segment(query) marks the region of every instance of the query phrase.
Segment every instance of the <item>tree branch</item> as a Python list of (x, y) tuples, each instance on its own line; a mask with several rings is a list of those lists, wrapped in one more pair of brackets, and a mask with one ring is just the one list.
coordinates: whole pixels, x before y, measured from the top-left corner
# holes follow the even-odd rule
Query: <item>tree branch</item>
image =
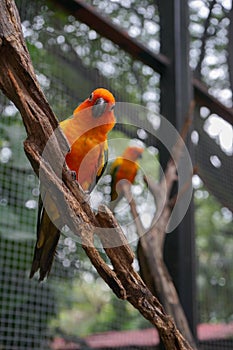
[[(13, 0), (1, 0), (0, 5), (0, 87), (6, 96), (12, 100), (20, 111), (27, 133), (27, 138), (24, 144), (25, 152), (37, 175), (39, 175), (45, 189), (50, 192), (52, 198), (56, 203), (63, 220), (62, 224), (67, 224), (74, 233), (80, 237), (84, 250), (101, 276), (119, 298), (126, 299), (148, 319), (158, 330), (166, 349), (173, 350), (192, 349), (178, 330), (170, 316), (165, 313), (162, 306), (157, 299), (153, 296), (139, 276), (132, 267), (133, 255), (119, 226), (110, 211), (104, 207), (100, 208), (97, 216), (93, 213), (83, 192), (77, 182), (73, 181), (72, 176), (64, 163), (65, 155), (68, 150), (68, 145), (64, 136), (58, 127), (58, 123), (39, 86), (32, 65), (22, 34), (19, 17)], [(103, 261), (94, 245), (93, 238), (94, 233), (99, 235), (105, 250), (113, 266), (113, 270)], [(105, 229), (106, 235), (100, 233), (99, 228)], [(46, 155), (42, 154), (46, 145), (47, 150)], [(110, 244), (114, 241), (115, 247)]]
[[(195, 342), (191, 332), (177, 293), (171, 277), (164, 262), (163, 255), (163, 250), (166, 233), (166, 229), (170, 218), (172, 208), (176, 200), (180, 198), (176, 196), (170, 199), (170, 193), (173, 185), (177, 178), (175, 162), (178, 163), (182, 154), (184, 144), (181, 142), (187, 135), (192, 118), (194, 104), (192, 101), (183, 127), (181, 133), (182, 138), (177, 141), (173, 148), (172, 153), (174, 158), (169, 161), (165, 170), (163, 177), (159, 183), (148, 177), (143, 178), (153, 196), (156, 203), (156, 212), (149, 229), (145, 230), (142, 223), (136, 208), (136, 204), (132, 195), (130, 185), (126, 182), (122, 187), (126, 198), (130, 206), (131, 212), (135, 222), (138, 235), (140, 239), (137, 250), (141, 274), (145, 282), (154, 295), (158, 296), (167, 313), (173, 317), (178, 328), (185, 336), (194, 349), (196, 349)], [(185, 191), (187, 185), (185, 185), (181, 192)], [(192, 175), (190, 173), (190, 182)]]

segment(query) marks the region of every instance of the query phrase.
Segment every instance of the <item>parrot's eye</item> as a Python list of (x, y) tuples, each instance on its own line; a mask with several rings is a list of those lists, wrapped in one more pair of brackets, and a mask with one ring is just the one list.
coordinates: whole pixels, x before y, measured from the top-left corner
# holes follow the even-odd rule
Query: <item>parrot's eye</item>
[(101, 116), (105, 111), (107, 105), (106, 101), (102, 98), (98, 98), (92, 108), (92, 113), (93, 117), (97, 118)]
[(88, 101), (92, 101), (94, 96), (94, 94), (92, 92), (91, 94), (88, 99), (90, 100)]

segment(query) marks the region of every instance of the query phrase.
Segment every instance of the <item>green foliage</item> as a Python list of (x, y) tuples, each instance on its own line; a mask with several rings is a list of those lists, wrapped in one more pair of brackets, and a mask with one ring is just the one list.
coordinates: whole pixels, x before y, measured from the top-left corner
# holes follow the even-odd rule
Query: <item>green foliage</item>
[(59, 328), (68, 335), (85, 336), (92, 333), (114, 330), (125, 330), (148, 327), (148, 322), (138, 315), (138, 313), (128, 302), (117, 299), (103, 281), (99, 278), (94, 279), (92, 274), (89, 272), (80, 272), (80, 278), (76, 279), (71, 282), (65, 282), (61, 284), (54, 283), (55, 288), (59, 302), (60, 308), (58, 317), (50, 323), (51, 331), (52, 332)]
[[(3, 349), (10, 349), (15, 348), (20, 349), (41, 347), (46, 350), (46, 340), (47, 325), (50, 319), (56, 315), (56, 302), (53, 291), (51, 288), (50, 283), (38, 285), (38, 282), (29, 280), (28, 275), (28, 269), (30, 265), (33, 246), (33, 242), (24, 236), (24, 232), (18, 232), (7, 230), (7, 225), (5, 228), (5, 234), (8, 233), (8, 237), (2, 236), (2, 232), (0, 232), (0, 245), (1, 249), (0, 260), (0, 276), (1, 281), (0, 294), (0, 322), (1, 326), (0, 331), (0, 347)], [(1, 222), (1, 231), (4, 225)]]
[[(18, 349), (27, 348), (35, 348), (38, 344), (45, 348), (45, 343), (46, 325), (55, 314), (55, 300), (49, 285), (41, 285), (39, 288), (37, 283), (30, 281), (28, 277), (35, 237), (35, 227), (36, 211), (38, 195), (38, 182), (25, 155), (23, 148), (23, 142), (26, 136), (26, 132), (19, 114), (13, 105), (1, 97), (0, 102), (2, 112), (0, 116), (0, 245), (1, 249), (0, 260), (0, 274), (1, 278), (0, 297), (0, 322), (1, 326), (0, 335), (0, 347), (6, 349), (17, 347)], [(45, 311), (47, 301), (50, 300), (50, 308)], [(38, 312), (38, 305), (42, 308)], [(8, 336), (14, 333), (14, 337)]]
[[(70, 237), (64, 237), (58, 252), (58, 257), (54, 275), (50, 276), (50, 282), (39, 286), (33, 281), (28, 281), (28, 274), (35, 237), (36, 205), (38, 194), (38, 184), (23, 151), (23, 142), (26, 135), (20, 116), (11, 103), (1, 98), (0, 105), (0, 241), (3, 247), (1, 254), (1, 275), (10, 274), (7, 292), (12, 293), (12, 287), (16, 280), (19, 286), (9, 300), (0, 288), (0, 300), (4, 302), (5, 308), (1, 313), (1, 326), (9, 316), (17, 312), (19, 319), (24, 320), (26, 314), (30, 314), (32, 323), (41, 337), (41, 325), (43, 324), (43, 335), (48, 323), (52, 330), (59, 328), (69, 334), (82, 335), (100, 331), (143, 328), (149, 325), (128, 303), (116, 299), (112, 293), (98, 277), (79, 245), (74, 243)], [(154, 111), (159, 111), (159, 75), (150, 68), (133, 59), (116, 45), (101, 37), (93, 30), (73, 17), (53, 10), (45, 0), (26, 2), (18, 0), (24, 33), (36, 73), (40, 83), (51, 106), (60, 120), (69, 116), (80, 101), (87, 97), (92, 89), (101, 86), (109, 87), (114, 93), (118, 101), (124, 101), (142, 104)], [(233, 250), (231, 216), (203, 187), (198, 187), (195, 194), (198, 266), (198, 301), (200, 309), (200, 321), (230, 321), (233, 317), (228, 303), (233, 290), (232, 262)], [(104, 1), (88, 1), (99, 10), (109, 16), (133, 37), (139, 40), (155, 52), (159, 52), (159, 22), (158, 13), (154, 0)], [(222, 39), (227, 26), (227, 20), (222, 12), (215, 10), (210, 30), (217, 32), (217, 39), (211, 35), (208, 40), (207, 60), (202, 64), (202, 78), (218, 93), (226, 85), (227, 72), (225, 55), (226, 41)], [(154, 166), (151, 161), (152, 156), (156, 159), (156, 148), (146, 150), (140, 163), (141, 169), (133, 189), (141, 215), (146, 214), (148, 223), (155, 209), (142, 180), (143, 171), (158, 178), (159, 165)], [(206, 1), (190, 1), (191, 25), (191, 55), (190, 63), (192, 68), (196, 67), (200, 53), (200, 42), (205, 20), (208, 14)], [(129, 140), (123, 132), (113, 131), (109, 137), (117, 140), (117, 145), (113, 144), (110, 150), (114, 156), (121, 154)], [(100, 185), (101, 201), (108, 199), (109, 193), (105, 190), (110, 184), (104, 177)], [(132, 219), (128, 209), (117, 216), (123, 225)], [(221, 92), (221, 97), (227, 92), (225, 102), (229, 103), (229, 93), (228, 89)], [(41, 294), (43, 303), (42, 314), (36, 314), (41, 302)], [(25, 320), (24, 334), (30, 329)], [(3, 261), (8, 261), (10, 265), (5, 268)], [(15, 253), (16, 245), (21, 254)], [(145, 145), (148, 139), (141, 139)], [(150, 207), (144, 205), (146, 200)], [(132, 224), (131, 232), (135, 232)]]
[[(201, 63), (200, 77), (211, 89), (211, 93), (213, 94), (225, 104), (230, 106), (232, 102), (232, 95), (229, 80), (229, 69), (227, 60), (229, 19), (230, 2), (226, 1), (217, 0), (212, 10), (209, 24), (205, 38), (204, 59)], [(193, 69), (196, 68), (200, 59), (202, 47), (202, 39), (205, 28), (206, 19), (208, 18), (211, 5), (211, 1), (200, 0), (202, 1), (189, 0), (190, 14), (190, 29), (191, 39), (190, 60), (190, 64)]]
[(198, 274), (197, 278), (198, 288), (198, 296), (200, 308), (200, 320), (203, 322), (216, 321), (230, 322), (233, 318), (233, 314), (229, 304), (230, 296), (232, 294), (233, 284), (232, 258), (233, 254), (233, 239), (232, 214), (227, 208), (223, 208), (207, 191), (203, 186), (195, 191), (195, 200), (196, 208), (195, 212), (196, 220), (197, 247), (198, 263)]
[(12, 105), (8, 105), (5, 110), (12, 108), (12, 115), (7, 116), (3, 114), (0, 125), (0, 161), (1, 169), (0, 176), (1, 180), (0, 189), (0, 204), (1, 208), (0, 221), (0, 233), (4, 236), (13, 239), (27, 236), (32, 238), (34, 233), (34, 227), (38, 193), (38, 184), (36, 178), (26, 157), (23, 148), (23, 142), (26, 136), (25, 130), (19, 115), (12, 107)]

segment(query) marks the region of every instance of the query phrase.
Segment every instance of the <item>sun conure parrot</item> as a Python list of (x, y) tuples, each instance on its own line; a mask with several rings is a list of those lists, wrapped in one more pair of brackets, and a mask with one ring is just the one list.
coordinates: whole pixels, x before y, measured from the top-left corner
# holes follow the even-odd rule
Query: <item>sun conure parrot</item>
[(110, 169), (110, 173), (112, 177), (111, 186), (111, 204), (110, 206), (112, 210), (122, 197), (123, 193), (121, 191), (119, 186), (117, 189), (117, 184), (122, 180), (127, 180), (133, 184), (139, 167), (137, 160), (142, 157), (142, 152), (143, 154), (144, 149), (136, 146), (130, 146), (132, 147), (127, 147), (121, 156), (116, 158), (112, 165)]
[[(101, 88), (94, 90), (91, 95), (74, 110), (73, 117), (61, 122), (60, 126), (69, 142), (70, 146), (70, 151), (66, 156), (66, 162), (70, 170), (76, 172), (76, 179), (85, 191), (91, 191), (103, 173), (107, 164), (108, 156), (108, 151), (107, 134), (115, 126), (115, 118), (113, 110), (115, 105), (115, 100), (113, 95), (106, 89)], [(38, 214), (37, 231), (37, 239), (30, 275), (31, 279), (38, 269), (40, 273), (39, 281), (41, 281), (49, 274), (60, 235), (60, 229), (54, 224), (59, 217), (59, 213), (54, 203), (48, 193), (41, 191)], [(44, 207), (48, 208), (48, 204), (50, 217), (47, 213)], [(52, 215), (52, 222), (50, 219)]]

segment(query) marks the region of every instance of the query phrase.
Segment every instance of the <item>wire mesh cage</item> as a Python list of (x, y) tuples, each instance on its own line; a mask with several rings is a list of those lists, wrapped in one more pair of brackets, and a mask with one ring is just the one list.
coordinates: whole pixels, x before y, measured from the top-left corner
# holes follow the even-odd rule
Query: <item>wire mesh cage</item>
[[(36, 236), (37, 205), (39, 194), (39, 184), (24, 154), (23, 145), (26, 135), (19, 113), (11, 102), (0, 95), (0, 262), (0, 349), (68, 349), (69, 344), (73, 343), (73, 348), (84, 348), (99, 347), (90, 341), (84, 342), (87, 336), (95, 333), (119, 331), (118, 337), (126, 339), (125, 343), (98, 346), (101, 347), (122, 348), (131, 346), (127, 342), (128, 333), (123, 331), (150, 328), (150, 324), (124, 301), (119, 301), (102, 281), (86, 257), (80, 245), (68, 234), (64, 234), (60, 240), (56, 258), (49, 278), (43, 283), (28, 279)], [(126, 53), (123, 47), (119, 47), (71, 15), (53, 8), (46, 0), (38, 0), (34, 2), (18, 0), (17, 4), (21, 18), (23, 31), (38, 79), (48, 100), (59, 120), (71, 116), (76, 106), (89, 95), (92, 90), (101, 85), (113, 91), (117, 100), (142, 104), (158, 113), (160, 96), (159, 83), (159, 75), (153, 69)], [(232, 253), (233, 249), (232, 232), (232, 146), (221, 141), (225, 134), (222, 130), (228, 130), (232, 133), (231, 127), (218, 116), (213, 116), (207, 108), (202, 106), (195, 121), (191, 139), (194, 146), (196, 164), (199, 176), (194, 179), (197, 232), (197, 256), (198, 264), (197, 273), (198, 323), (216, 322), (229, 323), (233, 322), (232, 297)], [(159, 17), (157, 5), (154, 1), (148, 1), (145, 8), (141, 2), (135, 3), (136, 8), (130, 8), (132, 15), (129, 33), (130, 37), (137, 37), (138, 20), (143, 29), (140, 39), (142, 43), (146, 43), (153, 52), (159, 52)], [(109, 2), (97, 1), (94, 6), (119, 22), (127, 30), (129, 8), (113, 1)], [(140, 129), (126, 129), (118, 124), (115, 137), (138, 138), (157, 155), (156, 141)], [(201, 342), (200, 349), (230, 349), (233, 341), (225, 339)], [(148, 334), (146, 338), (152, 341), (137, 346), (141, 348), (156, 346), (159, 341), (157, 334)], [(217, 131), (211, 133), (213, 118), (217, 118), (220, 123)], [(225, 337), (233, 334), (228, 332)]]

